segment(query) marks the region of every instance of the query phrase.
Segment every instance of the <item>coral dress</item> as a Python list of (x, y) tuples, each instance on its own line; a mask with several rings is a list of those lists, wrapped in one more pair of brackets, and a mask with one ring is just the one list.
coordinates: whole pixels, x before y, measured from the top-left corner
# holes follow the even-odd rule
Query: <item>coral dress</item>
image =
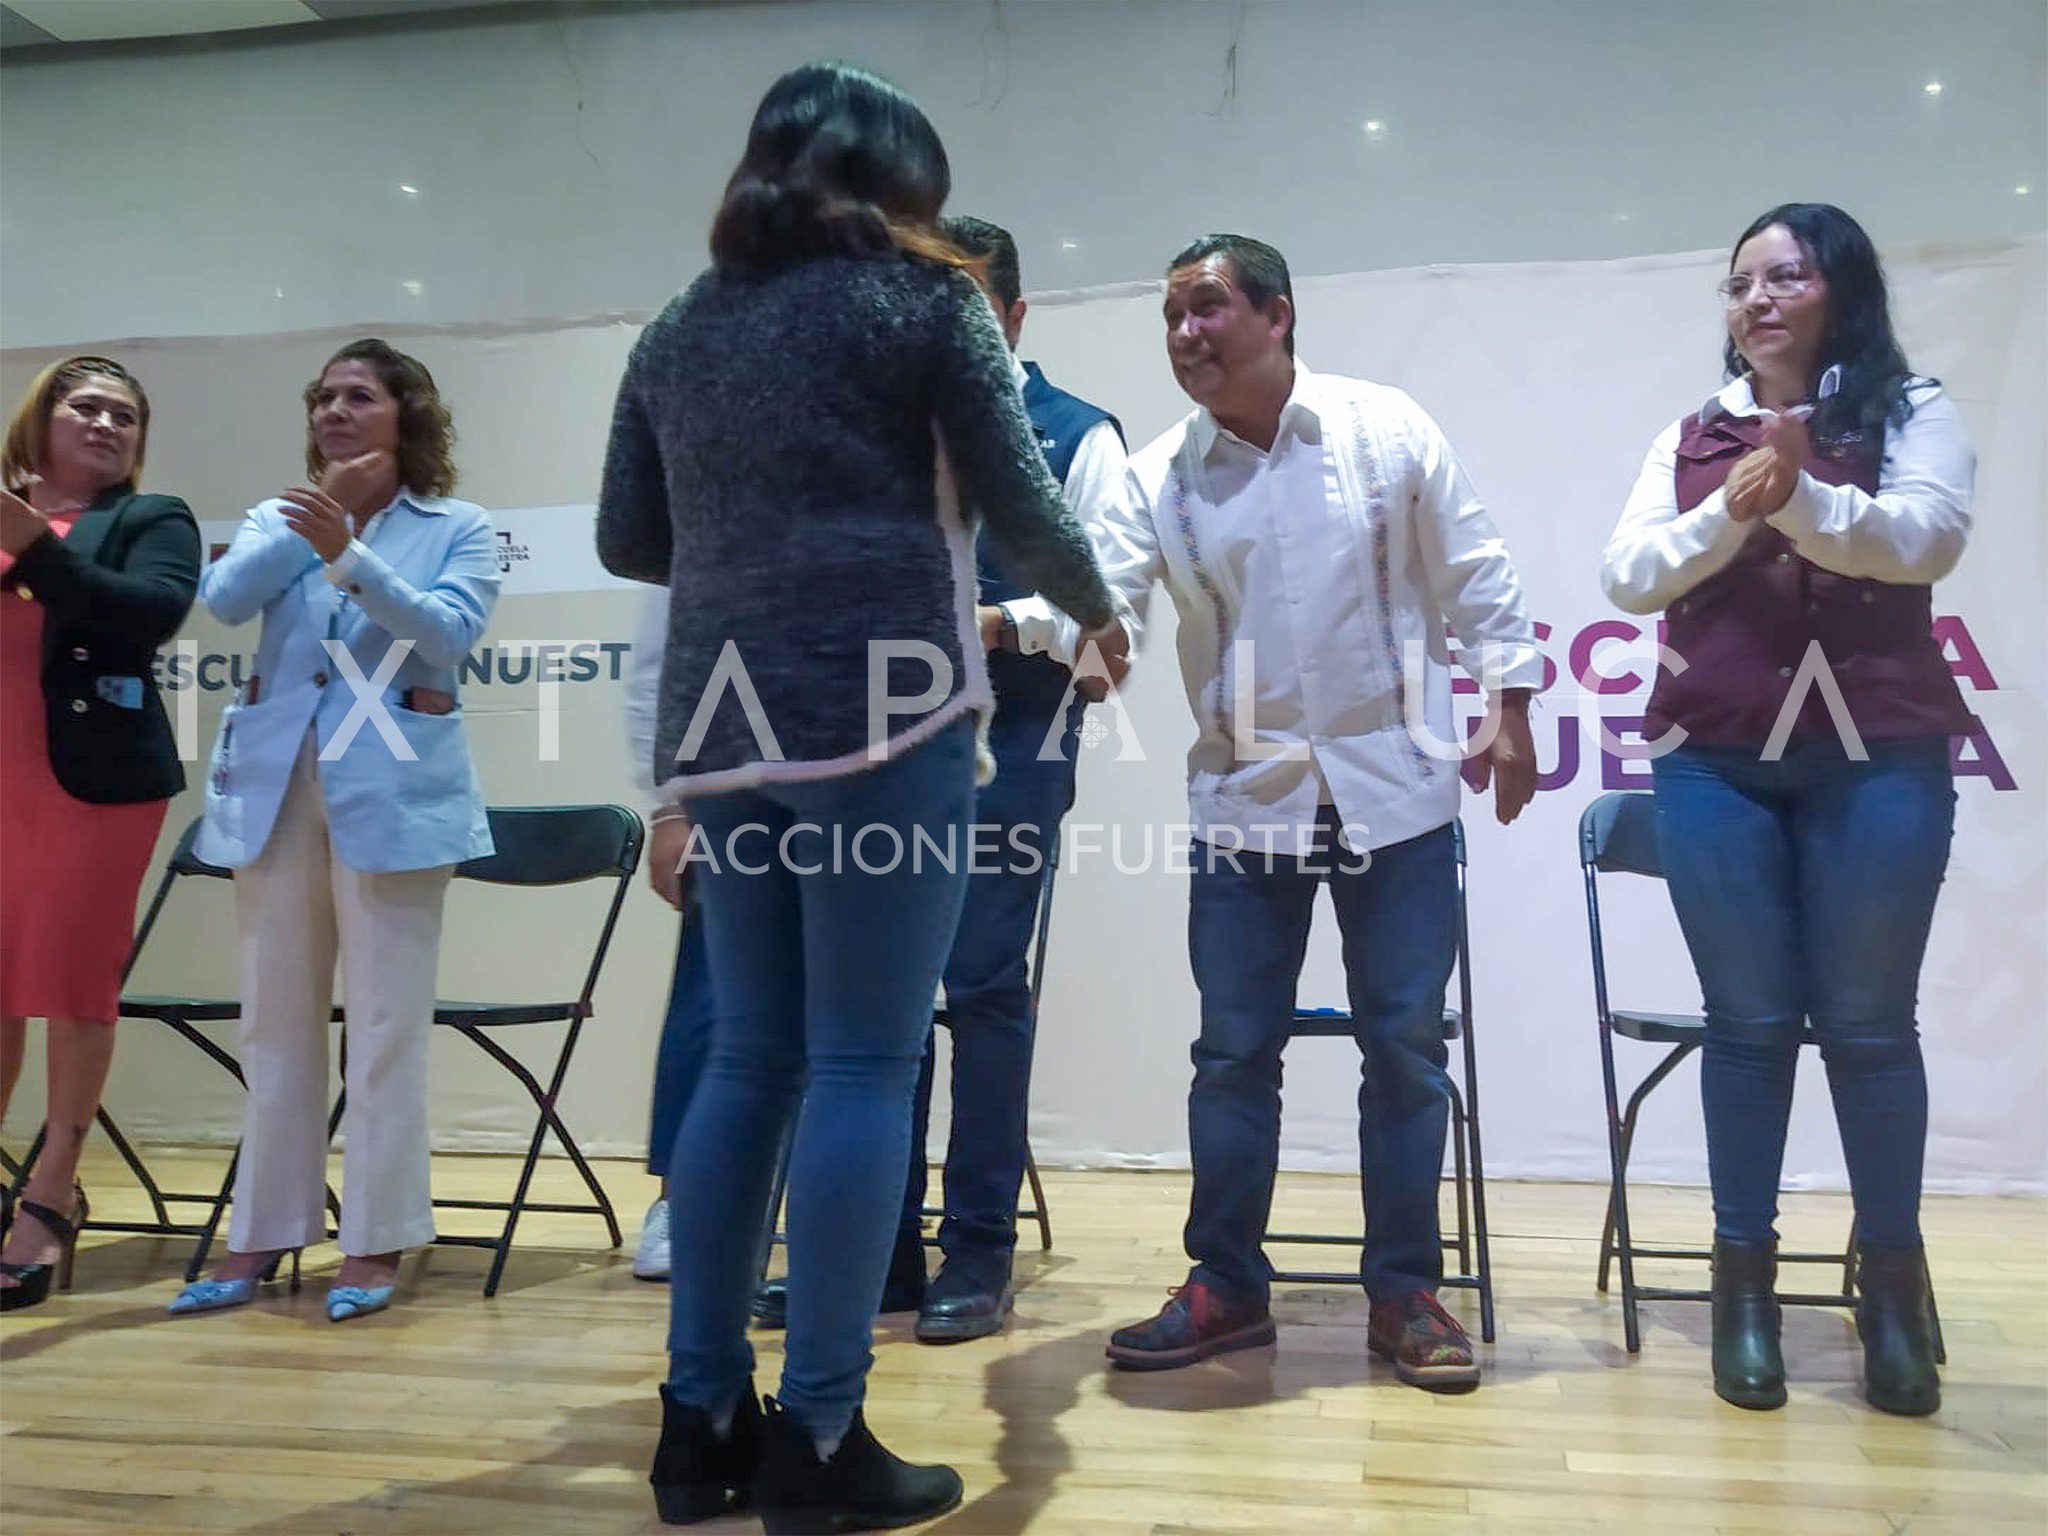
[[(138, 892), (169, 805), (165, 800), (109, 805), (81, 802), (61, 787), (51, 770), (40, 676), (44, 606), (16, 589), (0, 589), (0, 1016), (53, 1018), (111, 1023), (117, 1018), (121, 973), (131, 941)], [(72, 518), (59, 516), (52, 521), (57, 536), (69, 535)], [(0, 555), (0, 572), (12, 562)]]

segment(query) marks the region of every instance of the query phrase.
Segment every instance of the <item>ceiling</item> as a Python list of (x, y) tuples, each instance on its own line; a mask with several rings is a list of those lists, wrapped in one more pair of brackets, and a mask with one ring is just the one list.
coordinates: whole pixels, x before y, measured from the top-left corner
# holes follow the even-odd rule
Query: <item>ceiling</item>
[(439, 11), (492, 9), (541, 3), (545, 0), (0, 0), (0, 50), (50, 48), (356, 20), (377, 17), (404, 17)]

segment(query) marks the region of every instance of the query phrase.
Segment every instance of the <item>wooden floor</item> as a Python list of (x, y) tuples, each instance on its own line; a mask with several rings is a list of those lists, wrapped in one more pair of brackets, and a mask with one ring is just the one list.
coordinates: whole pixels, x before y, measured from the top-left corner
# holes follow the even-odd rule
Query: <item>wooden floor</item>
[[(1643, 1354), (1624, 1354), (1618, 1303), (1592, 1287), (1598, 1189), (1500, 1182), (1492, 1187), (1500, 1329), (1478, 1394), (1441, 1399), (1404, 1388), (1366, 1354), (1357, 1291), (1281, 1287), (1279, 1346), (1158, 1376), (1109, 1373), (1100, 1353), (1109, 1329), (1152, 1311), (1180, 1276), (1184, 1175), (1089, 1172), (1048, 1177), (1057, 1251), (1024, 1262), (1016, 1321), (1003, 1338), (944, 1349), (918, 1346), (900, 1326), (878, 1336), (869, 1418), (895, 1450), (961, 1468), (968, 1502), (928, 1531), (1076, 1536), (1224, 1536), (1228, 1533), (1789, 1532), (1802, 1536), (1990, 1536), (2048, 1528), (2048, 1205), (1992, 1198), (1930, 1200), (1927, 1221), (1950, 1356), (1942, 1414), (1930, 1421), (1887, 1420), (1860, 1403), (1854, 1337), (1843, 1314), (1799, 1309), (1786, 1320), (1792, 1403), (1777, 1414), (1742, 1413), (1710, 1393), (1702, 1306), (1649, 1306)], [(486, 1254), (445, 1249), (408, 1261), (400, 1306), (376, 1318), (334, 1327), (319, 1306), (334, 1251), (321, 1251), (306, 1291), (212, 1318), (166, 1318), (186, 1250), (162, 1239), (97, 1235), (81, 1256), (76, 1291), (0, 1322), (0, 1528), (7, 1532), (616, 1533), (659, 1531), (643, 1479), (657, 1425), (665, 1288), (636, 1282), (586, 1217), (534, 1217), (497, 1299), (479, 1295)], [(1338, 1177), (1286, 1176), (1279, 1221), (1341, 1229), (1355, 1212), (1354, 1186)], [(1644, 1240), (1689, 1241), (1705, 1228), (1697, 1192), (1644, 1190), (1637, 1216)], [(1787, 1243), (1839, 1243), (1847, 1212), (1834, 1196), (1790, 1197)], [(513, 1165), (495, 1158), (438, 1158), (437, 1192), (477, 1196), (505, 1190)], [(103, 1152), (86, 1170), (99, 1215), (142, 1214)], [(630, 1231), (653, 1186), (628, 1163), (602, 1167)], [(187, 1188), (219, 1168), (218, 1153), (163, 1153), (162, 1171)], [(760, 1383), (773, 1386), (777, 1339), (763, 1335)], [(712, 1533), (759, 1529), (736, 1519), (699, 1528)]]

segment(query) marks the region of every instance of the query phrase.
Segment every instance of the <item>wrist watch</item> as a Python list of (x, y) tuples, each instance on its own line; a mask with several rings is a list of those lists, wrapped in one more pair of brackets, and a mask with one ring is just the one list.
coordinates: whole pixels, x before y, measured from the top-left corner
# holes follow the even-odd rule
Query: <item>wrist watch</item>
[(1011, 611), (1005, 603), (997, 603), (997, 607), (1000, 615), (998, 634), (998, 649), (1014, 653), (1019, 652), (1021, 648), (1019, 630)]

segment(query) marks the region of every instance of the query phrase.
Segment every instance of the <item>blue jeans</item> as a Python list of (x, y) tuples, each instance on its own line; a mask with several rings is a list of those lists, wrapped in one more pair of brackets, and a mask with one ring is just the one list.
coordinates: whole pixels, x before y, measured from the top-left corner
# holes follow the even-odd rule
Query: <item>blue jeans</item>
[(1808, 1028), (1822, 1052), (1843, 1145), (1861, 1241), (1882, 1247), (1915, 1245), (1927, 1124), (1927, 1090), (1915, 1016), (1919, 972), (1950, 847), (1955, 799), (1946, 739), (1868, 742), (1869, 761), (1853, 762), (1835, 740), (1796, 745), (1774, 764), (1745, 749), (1682, 747), (1654, 763), (1659, 845), (1673, 902), (1699, 977), (1707, 1022), (1700, 1081), (1718, 1238), (1745, 1243), (1771, 1242), (1798, 1051)]
[(667, 1176), (672, 1164), (675, 1140), (688, 1104), (700, 1078), (709, 1049), (714, 1015), (702, 904), (693, 881), (681, 920), (676, 959), (658, 1050), (654, 1081), (647, 1163), (649, 1173)]
[(1194, 1188), (1184, 1242), (1195, 1276), (1256, 1310), (1268, 1304), (1271, 1270), (1261, 1248), (1278, 1167), (1282, 1067), (1317, 890), (1327, 883), (1337, 916), (1361, 1068), (1359, 1142), (1365, 1233), (1360, 1279), (1376, 1301), (1438, 1286), (1443, 1272), (1437, 1197), (1448, 1123), (1449, 1089), (1441, 1018), (1444, 993), (1455, 954), (1456, 881), (1453, 833), (1448, 826), (1370, 853), (1370, 864), (1335, 842), (1336, 813), (1325, 806), (1321, 860), (1238, 853), (1239, 872), (1199, 842), (1194, 849), (1189, 931), (1192, 967), (1201, 996), (1201, 1033), (1194, 1047), (1189, 1119)]
[(909, 1152), (911, 1101), (938, 983), (965, 891), (966, 861), (911, 855), (919, 834), (942, 848), (964, 839), (973, 804), (973, 727), (964, 719), (897, 759), (852, 775), (703, 797), (692, 810), (718, 862), (695, 865), (703, 890), (716, 1014), (709, 1060), (678, 1134), (671, 1171), (672, 1279), (670, 1390), (679, 1401), (717, 1411), (738, 1398), (754, 1368), (745, 1330), (780, 1143), (794, 1116), (787, 1191), (788, 1321), (780, 1401), (817, 1438), (843, 1434), (863, 1400), (874, 1314), (880, 1299)]
[[(988, 851), (969, 880), (966, 901), (944, 974), (951, 1039), (951, 1120), (944, 1169), (944, 1215), (938, 1238), (947, 1263), (995, 1291), (1007, 1282), (1015, 1240), (1019, 1193), (1028, 1154), (1028, 1107), (1034, 1029), (1028, 960), (1037, 922), (1046, 862), (1057, 843), (1060, 822), (1073, 800), (1081, 704), (1071, 707), (1058, 737), (1058, 760), (1037, 760), (1056, 717), (1042, 709), (1006, 709), (1000, 702), (989, 737), (998, 777), (976, 795), (975, 820), (980, 844)], [(920, 1075), (902, 1222), (906, 1240), (919, 1233), (927, 1185), (925, 1149), (935, 1053), (928, 1044)]]

